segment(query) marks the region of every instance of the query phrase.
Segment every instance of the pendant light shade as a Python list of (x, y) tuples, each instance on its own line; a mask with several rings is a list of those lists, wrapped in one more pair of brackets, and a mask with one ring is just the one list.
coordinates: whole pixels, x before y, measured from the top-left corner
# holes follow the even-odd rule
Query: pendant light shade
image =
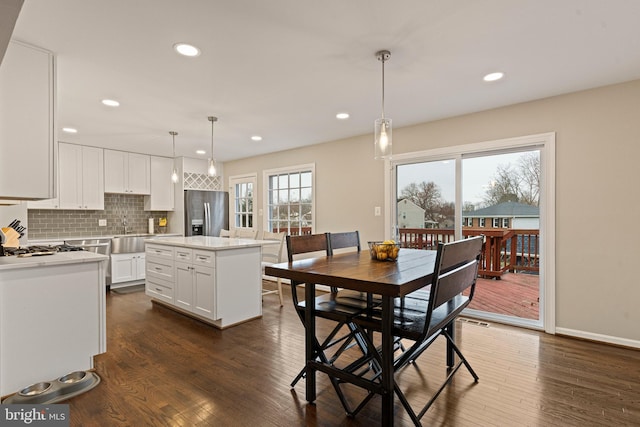
[(174, 131), (170, 131), (169, 133), (172, 137), (173, 145), (173, 167), (171, 175), (171, 180), (174, 184), (178, 182), (178, 176), (177, 171), (175, 165), (175, 137), (178, 133)]
[(217, 175), (217, 167), (214, 155), (213, 135), (214, 133), (214, 123), (218, 120), (217, 117), (209, 116), (208, 119), (211, 123), (211, 156), (208, 163), (208, 175), (213, 177)]
[(390, 118), (385, 118), (384, 113), (384, 82), (384, 64), (390, 57), (390, 52), (386, 50), (376, 52), (377, 59), (382, 62), (382, 113), (380, 118), (375, 120), (374, 125), (374, 159), (381, 159), (390, 158), (392, 153), (392, 122)]

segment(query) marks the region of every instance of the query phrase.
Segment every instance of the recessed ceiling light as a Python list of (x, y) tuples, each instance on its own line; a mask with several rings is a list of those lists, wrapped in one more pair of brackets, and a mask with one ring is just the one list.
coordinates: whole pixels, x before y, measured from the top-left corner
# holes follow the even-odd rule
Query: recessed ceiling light
[(179, 54), (190, 57), (194, 57), (199, 55), (200, 54), (200, 50), (196, 47), (192, 45), (184, 43), (176, 43), (173, 47)]
[(202, 155), (206, 154), (206, 151), (204, 150), (197, 150), (196, 153), (200, 155)]
[(63, 127), (62, 130), (63, 132), (70, 133), (76, 133), (78, 132), (77, 129), (69, 127)]
[(340, 113), (336, 114), (336, 118), (342, 120), (348, 119), (351, 116), (347, 113), (343, 112), (344, 113)]
[(499, 80), (503, 78), (504, 77), (504, 73), (502, 72), (492, 72), (494, 73), (490, 73), (484, 76), (483, 80), (487, 82), (491, 82)]
[(107, 106), (114, 107), (116, 107), (120, 105), (120, 104), (118, 101), (109, 99), (104, 99), (100, 102), (103, 102), (101, 103)]
[(254, 141), (261, 141), (262, 139), (262, 137), (257, 135), (255, 135), (250, 138)]

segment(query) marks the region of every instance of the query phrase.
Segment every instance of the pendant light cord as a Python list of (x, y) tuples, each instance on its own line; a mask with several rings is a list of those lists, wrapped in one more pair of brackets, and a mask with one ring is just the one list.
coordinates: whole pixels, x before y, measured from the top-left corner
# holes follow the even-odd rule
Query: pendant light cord
[(385, 96), (385, 88), (384, 81), (385, 83), (384, 72), (384, 64), (385, 62), (384, 53), (381, 59), (382, 65), (382, 117), (384, 120), (384, 114)]

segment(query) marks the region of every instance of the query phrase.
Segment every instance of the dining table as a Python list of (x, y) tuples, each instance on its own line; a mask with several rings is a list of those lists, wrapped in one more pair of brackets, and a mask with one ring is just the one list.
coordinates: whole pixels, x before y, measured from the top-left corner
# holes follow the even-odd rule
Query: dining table
[[(380, 381), (366, 387), (381, 395), (381, 425), (392, 426), (394, 422), (394, 339), (393, 332), (395, 299), (406, 296), (413, 292), (431, 284), (434, 270), (437, 251), (401, 248), (395, 261), (379, 261), (371, 258), (369, 251), (356, 251), (320, 257), (301, 259), (266, 267), (265, 275), (288, 279), (293, 282), (304, 283), (305, 289), (305, 343), (306, 381), (305, 398), (310, 404), (316, 401), (316, 371), (320, 370), (330, 375), (349, 381), (350, 376), (334, 366), (319, 366), (315, 354), (316, 325), (313, 307), (316, 294), (316, 285), (323, 285), (373, 294), (381, 295), (381, 317), (382, 325), (380, 354), (382, 359)], [(447, 366), (451, 367), (454, 363), (454, 352), (447, 346)], [(453, 324), (448, 327), (448, 333), (454, 334)]]

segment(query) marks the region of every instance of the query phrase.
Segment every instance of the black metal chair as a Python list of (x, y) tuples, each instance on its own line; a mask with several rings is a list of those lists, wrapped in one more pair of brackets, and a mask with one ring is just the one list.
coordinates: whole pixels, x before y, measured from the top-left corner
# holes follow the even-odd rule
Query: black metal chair
[[(355, 316), (363, 313), (363, 308), (346, 305), (336, 301), (336, 293), (333, 289), (329, 293), (317, 296), (314, 303), (314, 310), (316, 317), (328, 319), (336, 323), (332, 330), (321, 342), (316, 338), (315, 350), (321, 362), (332, 364), (349, 348), (354, 341), (359, 347), (363, 356), (356, 363), (351, 363), (349, 369), (353, 371), (361, 368), (373, 356), (366, 351), (366, 340), (360, 336), (358, 327), (350, 320)], [(294, 255), (324, 252), (328, 257), (331, 253), (329, 233), (293, 236), (286, 236), (288, 260), (293, 263)], [(304, 284), (291, 280), (291, 292), (294, 306), (301, 321), (305, 326), (305, 312), (306, 308), (305, 301), (299, 301), (297, 294), (297, 286)], [(333, 386), (345, 410), (349, 415), (354, 412), (351, 408), (344, 394), (340, 388), (340, 380), (330, 377)], [(291, 383), (291, 387), (295, 386), (299, 380), (307, 375), (304, 367)], [(331, 355), (327, 355), (327, 350), (339, 346)], [(339, 336), (340, 331), (346, 326), (349, 331)]]
[[(392, 330), (393, 336), (414, 342), (411, 346), (398, 354), (394, 360), (394, 373), (419, 357), (438, 337), (443, 336), (448, 344), (447, 356), (448, 374), (444, 382), (437, 391), (417, 413), (411, 406), (397, 382), (394, 386), (395, 392), (415, 425), (422, 425), (419, 421), (453, 377), (460, 367), (464, 364), (477, 383), (478, 377), (455, 343), (452, 334), (455, 319), (472, 300), (474, 293), (481, 253), (483, 237), (479, 236), (445, 244), (439, 243), (436, 259), (436, 264), (428, 300), (418, 299), (408, 299), (401, 310), (396, 309), (394, 325)], [(373, 331), (380, 332), (382, 328), (380, 308), (374, 308), (367, 313), (359, 316), (353, 320), (362, 331)], [(373, 342), (366, 333), (360, 334), (367, 339), (369, 347), (373, 347)], [(453, 353), (449, 354), (450, 349), (461, 359), (454, 366)], [(376, 354), (377, 362), (382, 363), (381, 356)], [(462, 293), (468, 290), (468, 296)]]

